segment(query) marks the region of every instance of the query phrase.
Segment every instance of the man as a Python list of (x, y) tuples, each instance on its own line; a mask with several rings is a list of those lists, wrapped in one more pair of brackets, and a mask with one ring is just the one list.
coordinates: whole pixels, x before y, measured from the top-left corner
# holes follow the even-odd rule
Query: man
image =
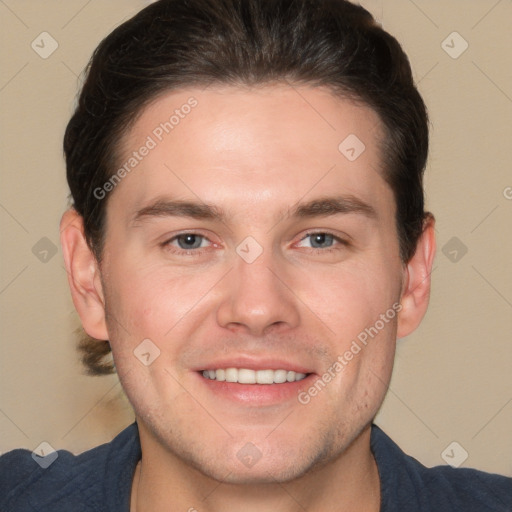
[(377, 25), (366, 10), (342, 0), (160, 0), (119, 27), (102, 42), (93, 56), (75, 113), (68, 124), (64, 144), (73, 207), (61, 218), (62, 245), (73, 300), (89, 338), (80, 345), (92, 373), (110, 372), (109, 351), (123, 387), (134, 408), (137, 421), (109, 444), (75, 457), (64, 451), (48, 469), (39, 468), (25, 450), (3, 456), (0, 510), (265, 511), (511, 510), (512, 479), (471, 470), (427, 469), (405, 455), (372, 422), (384, 398), (391, 375), (396, 338), (407, 336), (419, 325), (427, 307), (435, 245), (433, 216), (424, 210), (422, 180), (428, 146), (427, 115), (400, 45)]

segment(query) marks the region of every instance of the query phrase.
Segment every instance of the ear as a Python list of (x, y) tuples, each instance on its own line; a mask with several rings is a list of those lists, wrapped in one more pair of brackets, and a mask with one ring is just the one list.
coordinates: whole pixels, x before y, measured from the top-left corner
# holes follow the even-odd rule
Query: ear
[(418, 241), (415, 253), (406, 266), (404, 270), (404, 280), (402, 289), (401, 302), (402, 308), (398, 316), (398, 326), (397, 337), (402, 338), (410, 334), (418, 327), (426, 312), (429, 302), (431, 283), (431, 276), (433, 261), (436, 249), (435, 233), (434, 229), (435, 225), (435, 220), (433, 214), (427, 213), (423, 227), (423, 231)]
[(61, 234), (60, 239), (73, 302), (80, 317), (83, 326), (88, 335), (98, 340), (108, 340), (108, 335), (105, 318), (105, 304), (99, 266), (94, 255), (87, 244), (84, 233), (83, 218), (73, 208), (65, 212), (61, 220), (60, 229)]

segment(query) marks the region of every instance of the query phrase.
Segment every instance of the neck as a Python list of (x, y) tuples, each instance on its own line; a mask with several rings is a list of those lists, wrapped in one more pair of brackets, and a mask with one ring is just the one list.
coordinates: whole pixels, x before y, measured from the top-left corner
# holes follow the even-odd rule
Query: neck
[(193, 512), (257, 512), (270, 512), (276, 509), (285, 512), (297, 512), (306, 510), (327, 512), (345, 510), (357, 510), (361, 512), (378, 512), (380, 508), (380, 482), (376, 463), (370, 449), (370, 426), (368, 426), (354, 442), (335, 460), (292, 481), (261, 484), (233, 484), (212, 479), (173, 456), (158, 445), (141, 442), (143, 457), (136, 469), (133, 481), (130, 512), (163, 512), (171, 509)]

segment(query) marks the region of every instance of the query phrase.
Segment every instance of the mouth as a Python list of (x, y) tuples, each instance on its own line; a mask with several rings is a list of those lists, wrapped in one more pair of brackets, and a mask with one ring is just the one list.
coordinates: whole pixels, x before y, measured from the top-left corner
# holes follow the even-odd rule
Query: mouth
[(240, 357), (241, 358), (233, 358), (229, 361), (216, 361), (208, 367), (196, 368), (194, 372), (199, 380), (200, 385), (212, 400), (220, 400), (224, 406), (229, 403), (255, 408), (297, 403), (297, 395), (304, 388), (309, 386), (314, 380), (316, 374), (309, 372), (307, 367), (282, 360), (257, 361), (253, 359)]
[(234, 383), (250, 385), (258, 384), (263, 385), (282, 384), (303, 381), (309, 374), (283, 369), (260, 369), (256, 370), (245, 368), (231, 368), (206, 369), (199, 372), (205, 379), (221, 382)]

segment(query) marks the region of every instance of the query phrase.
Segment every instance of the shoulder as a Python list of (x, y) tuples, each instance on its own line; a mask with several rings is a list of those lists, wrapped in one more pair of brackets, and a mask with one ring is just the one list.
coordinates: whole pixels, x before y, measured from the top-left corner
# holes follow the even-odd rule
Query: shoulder
[(72, 512), (87, 512), (109, 510), (109, 501), (119, 504), (127, 499), (135, 466), (140, 457), (140, 449), (137, 426), (133, 424), (118, 435), (113, 441), (78, 455), (74, 455), (68, 451), (61, 450), (41, 458), (27, 450), (14, 450), (0, 457), (0, 510), (8, 510), (13, 512), (74, 510)]
[(510, 512), (512, 508), (512, 478), (471, 469), (463, 468), (456, 469), (449, 466), (425, 467), (420, 462), (404, 453), (384, 432), (374, 425), (372, 429), (372, 448), (379, 470), (383, 506), (381, 512), (388, 512), (401, 509), (414, 509), (423, 512), (453, 512), (463, 510), (467, 512)]

